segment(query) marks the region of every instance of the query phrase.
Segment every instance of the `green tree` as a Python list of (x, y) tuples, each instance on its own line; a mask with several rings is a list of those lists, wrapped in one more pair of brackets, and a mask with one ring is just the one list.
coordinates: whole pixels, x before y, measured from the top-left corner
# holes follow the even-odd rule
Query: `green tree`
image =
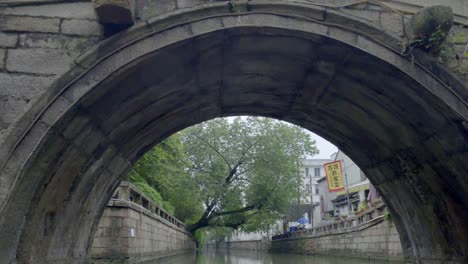
[(181, 134), (182, 140), (189, 165), (186, 171), (188, 177), (196, 183), (196, 188), (179, 190), (188, 193), (203, 203), (204, 212), (200, 215), (191, 219), (199, 219), (188, 227), (192, 232), (205, 227), (224, 227), (237, 229), (241, 226), (244, 230), (251, 231), (267, 228), (283, 214), (287, 212), (298, 193), (301, 182), (299, 170), (301, 160), (307, 155), (313, 155), (318, 153), (315, 143), (305, 131), (299, 127), (269, 119), (249, 117), (250, 118), (237, 118), (232, 121), (225, 119), (217, 119), (194, 126), (185, 130)]
[[(301, 160), (307, 155), (317, 154), (315, 143), (305, 131), (299, 127), (265, 118), (252, 118), (237, 118), (232, 121), (225, 119), (217, 119), (194, 126), (170, 137), (144, 155), (130, 173), (128, 178), (158, 204), (189, 225), (189, 229), (201, 240), (227, 235), (230, 228), (240, 228), (249, 232), (267, 228), (288, 211), (292, 203), (299, 196), (301, 180), (299, 171)], [(205, 231), (207, 226), (211, 231)]]
[(179, 134), (176, 134), (168, 138), (146, 153), (135, 165), (128, 175), (128, 180), (132, 182), (138, 187), (157, 204), (159, 205), (182, 221), (189, 224), (197, 220), (203, 211), (202, 205), (195, 195), (199, 192), (191, 192), (186, 190), (192, 190), (196, 188), (194, 180), (188, 176), (186, 169), (187, 160)]

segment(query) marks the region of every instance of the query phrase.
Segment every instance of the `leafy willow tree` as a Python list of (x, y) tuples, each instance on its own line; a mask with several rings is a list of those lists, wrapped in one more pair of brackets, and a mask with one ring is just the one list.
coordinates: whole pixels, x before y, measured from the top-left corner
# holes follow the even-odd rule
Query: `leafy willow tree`
[(180, 191), (190, 192), (202, 202), (204, 210), (198, 220), (189, 226), (189, 230), (193, 232), (203, 227), (227, 227), (236, 229), (240, 227), (247, 231), (257, 230), (267, 228), (283, 214), (287, 212), (293, 201), (297, 198), (301, 180), (299, 171), (302, 159), (307, 155), (313, 155), (318, 153), (315, 143), (305, 131), (299, 127), (265, 118), (237, 118), (232, 121), (225, 119), (217, 119), (197, 125), (182, 131), (182, 140), (188, 161), (187, 174), (196, 182), (196, 188), (192, 190), (185, 189)]

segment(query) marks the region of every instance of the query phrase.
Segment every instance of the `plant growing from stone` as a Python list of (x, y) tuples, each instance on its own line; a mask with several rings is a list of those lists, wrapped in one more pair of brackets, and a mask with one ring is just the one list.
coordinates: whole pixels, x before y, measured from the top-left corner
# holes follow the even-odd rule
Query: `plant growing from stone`
[(392, 218), (390, 213), (386, 207), (383, 213), (383, 216), (384, 220), (391, 223), (392, 222)]

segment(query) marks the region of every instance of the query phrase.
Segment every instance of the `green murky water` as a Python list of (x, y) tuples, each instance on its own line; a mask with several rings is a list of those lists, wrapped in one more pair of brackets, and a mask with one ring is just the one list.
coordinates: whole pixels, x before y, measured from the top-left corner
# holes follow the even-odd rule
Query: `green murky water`
[(333, 257), (287, 254), (271, 254), (263, 252), (237, 251), (223, 252), (225, 251), (210, 251), (206, 252), (202, 252), (197, 254), (186, 254), (160, 260), (156, 263), (171, 264), (290, 264), (340, 264), (344, 263), (349, 264), (374, 264), (403, 263), (401, 262), (391, 262), (382, 260), (368, 259)]

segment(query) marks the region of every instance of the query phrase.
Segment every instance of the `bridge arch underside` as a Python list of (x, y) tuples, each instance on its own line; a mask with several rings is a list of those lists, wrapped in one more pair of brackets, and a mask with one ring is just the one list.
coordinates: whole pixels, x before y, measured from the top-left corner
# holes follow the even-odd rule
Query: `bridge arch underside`
[[(17, 146), (2, 172), (4, 177), (16, 177), (14, 187), (3, 208), (0, 251), (2, 260), (23, 263), (83, 263), (87, 260), (94, 229), (102, 211), (116, 185), (130, 167), (144, 152), (166, 137), (188, 126), (217, 117), (236, 115), (260, 115), (288, 121), (315, 132), (334, 143), (356, 161), (384, 197), (392, 213), (408, 259), (438, 263), (443, 260), (455, 263), (467, 261), (467, 176), (468, 169), (467, 134), (460, 112), (467, 111), (454, 95), (429, 75), (399, 56), (368, 39), (350, 32), (333, 35), (338, 30), (300, 21), (301, 28), (290, 28), (300, 23), (276, 17), (258, 26), (236, 25), (241, 17), (228, 17), (217, 21), (199, 21), (197, 25), (181, 25), (141, 39), (96, 62), (90, 69), (62, 90), (38, 117), (24, 138)], [(204, 24), (211, 25), (210, 30), (197, 32)]]

